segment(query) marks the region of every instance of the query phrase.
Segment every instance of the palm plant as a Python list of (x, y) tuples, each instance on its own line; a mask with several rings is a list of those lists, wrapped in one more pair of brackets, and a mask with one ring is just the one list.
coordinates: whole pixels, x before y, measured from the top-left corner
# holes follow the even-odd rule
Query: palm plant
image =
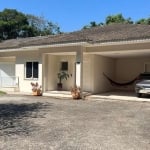
[(58, 73), (57, 76), (59, 80), (59, 83), (57, 84), (58, 88), (58, 90), (61, 90), (62, 88), (62, 80), (66, 79), (66, 81), (69, 77), (69, 74), (67, 72), (63, 71), (62, 71)]

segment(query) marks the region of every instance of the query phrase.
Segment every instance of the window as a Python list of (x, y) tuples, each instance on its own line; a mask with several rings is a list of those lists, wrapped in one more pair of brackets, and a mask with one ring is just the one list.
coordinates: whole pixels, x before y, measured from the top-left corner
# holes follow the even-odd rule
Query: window
[(60, 67), (61, 71), (68, 71), (68, 62), (61, 62), (61, 69)]
[(26, 78), (38, 78), (38, 64), (40, 63), (36, 62), (26, 62)]

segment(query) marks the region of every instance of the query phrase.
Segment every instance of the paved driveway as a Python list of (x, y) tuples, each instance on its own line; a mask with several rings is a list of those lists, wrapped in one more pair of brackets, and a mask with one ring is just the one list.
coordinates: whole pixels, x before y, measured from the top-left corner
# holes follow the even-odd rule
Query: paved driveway
[(61, 100), (44, 97), (20, 96), (4, 96), (0, 98), (0, 149), (3, 150), (150, 150), (150, 102), (145, 102), (109, 101), (87, 101), (78, 100), (80, 101), (70, 100)]

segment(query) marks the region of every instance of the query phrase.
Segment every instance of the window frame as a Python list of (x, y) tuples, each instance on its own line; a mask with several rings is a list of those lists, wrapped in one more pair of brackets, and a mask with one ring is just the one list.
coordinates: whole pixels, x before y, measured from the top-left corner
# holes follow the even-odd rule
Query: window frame
[[(37, 80), (39, 77), (39, 61), (26, 61), (24, 65), (25, 67), (24, 66), (25, 71), (24, 74), (24, 78), (27, 80), (33, 79)], [(27, 77), (27, 63), (32, 63), (32, 67), (31, 70), (32, 68), (32, 72), (31, 75), (32, 73), (31, 77)], [(34, 63), (37, 63), (37, 78), (34, 77)]]
[[(69, 67), (69, 65), (68, 61), (61, 61), (60, 64), (60, 71), (68, 71)], [(63, 69), (63, 63), (67, 63), (67, 69)]]

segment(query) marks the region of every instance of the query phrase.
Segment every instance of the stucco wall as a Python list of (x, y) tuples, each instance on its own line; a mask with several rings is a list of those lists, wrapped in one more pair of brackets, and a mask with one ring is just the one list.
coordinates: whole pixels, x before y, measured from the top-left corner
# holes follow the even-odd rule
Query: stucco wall
[[(83, 59), (83, 91), (89, 91), (93, 93), (100, 93), (104, 92), (109, 91), (115, 88), (111, 86), (108, 80), (103, 76), (103, 72), (105, 73), (111, 78), (119, 82), (124, 82), (129, 81), (136, 77), (139, 73), (144, 72), (144, 64), (146, 63), (150, 63), (150, 57), (125, 58), (115, 59), (98, 55), (90, 54), (84, 54)], [(19, 79), (20, 91), (29, 92), (31, 92), (31, 87), (30, 83), (33, 82), (38, 82), (40, 85), (42, 82), (42, 54), (39, 53), (31, 50), (30, 52), (20, 52), (12, 53), (11, 56), (14, 56), (11, 61), (15, 61), (15, 56), (16, 58), (15, 75), (19, 77)], [(46, 86), (46, 90), (56, 90), (57, 88), (57, 81), (58, 83), (57, 74), (60, 69), (60, 62), (63, 61), (68, 61), (69, 66), (68, 67), (68, 73), (70, 74), (70, 78), (66, 81), (63, 81), (63, 90), (70, 90), (71, 87), (74, 86), (75, 80), (75, 69), (76, 55), (55, 55), (45, 54), (46, 56), (46, 60), (44, 65), (45, 69), (44, 75)], [(25, 79), (25, 63), (28, 61), (38, 61), (39, 63), (39, 76), (38, 80), (29, 79)], [(124, 88), (120, 88), (123, 89), (132, 89), (132, 91), (134, 86), (130, 86), (132, 87)], [(6, 60), (1, 60), (4, 61)]]
[[(138, 57), (136, 58), (124, 58), (116, 59), (116, 63), (115, 76), (115, 80), (117, 80), (119, 82), (125, 82), (130, 81), (140, 74), (140, 73), (144, 72), (144, 67), (145, 63), (150, 63), (150, 57)], [(131, 86), (129, 86), (125, 88), (121, 88), (119, 89), (126, 90), (134, 90), (134, 84)]]
[(59, 65), (60, 63), (60, 62), (64, 61), (68, 61), (68, 73), (70, 76), (68, 79), (63, 81), (63, 88), (64, 90), (68, 90), (72, 89), (70, 88), (74, 86), (75, 76), (75, 64), (76, 60), (75, 55), (68, 55), (64, 56), (60, 56), (59, 59)]
[(15, 59), (16, 61), (15, 57), (0, 57), (0, 62), (10, 62), (15, 63)]
[[(31, 86), (31, 82), (35, 82), (33, 83), (38, 82), (41, 86), (42, 82), (42, 68), (41, 55), (40, 57), (38, 52), (34, 52), (30, 51), (31, 52), (26, 52), (16, 53), (16, 69), (15, 67), (16, 72), (16, 76), (20, 77), (19, 78), (19, 90), (23, 92), (31, 92), (32, 87)], [(25, 65), (27, 61), (38, 61), (39, 63), (39, 78), (37, 79), (25, 79)]]
[(47, 81), (48, 85), (46, 90), (56, 90), (57, 86), (57, 79), (58, 65), (57, 60), (58, 62), (58, 56), (52, 55), (48, 55), (48, 64), (46, 69), (49, 71), (47, 73), (49, 74), (46, 75), (48, 80)]
[(63, 61), (67, 61), (68, 63), (68, 74), (71, 76), (66, 80), (64, 80), (62, 81), (63, 85), (63, 90), (69, 90), (74, 86), (75, 74), (75, 55), (48, 55), (48, 86), (47, 90), (57, 90), (57, 85), (58, 81), (57, 74), (60, 70), (60, 63)]
[(0, 89), (6, 91), (13, 91), (14, 88), (11, 87), (14, 87), (17, 83), (18, 82), (14, 82), (18, 80), (14, 77), (15, 75), (15, 58), (13, 57), (6, 57), (8, 58), (4, 57), (6, 58), (0, 58)]
[(94, 55), (93, 60), (94, 64), (93, 68), (94, 66), (94, 84), (93, 93), (100, 93), (109, 91), (113, 89), (113, 88), (108, 80), (104, 77), (103, 73), (107, 74), (110, 78), (114, 79), (115, 69), (115, 59), (110, 58), (101, 56), (99, 55)]
[(11, 76), (15, 76), (15, 57), (3, 57), (5, 58), (1, 57), (0, 58), (0, 76), (9, 76), (7, 77)]
[(83, 91), (92, 92), (93, 90), (93, 83), (94, 79), (93, 81), (94, 70), (93, 63), (94, 65), (93, 60), (94, 60), (93, 57), (95, 56), (91, 55), (85, 54), (83, 56)]

